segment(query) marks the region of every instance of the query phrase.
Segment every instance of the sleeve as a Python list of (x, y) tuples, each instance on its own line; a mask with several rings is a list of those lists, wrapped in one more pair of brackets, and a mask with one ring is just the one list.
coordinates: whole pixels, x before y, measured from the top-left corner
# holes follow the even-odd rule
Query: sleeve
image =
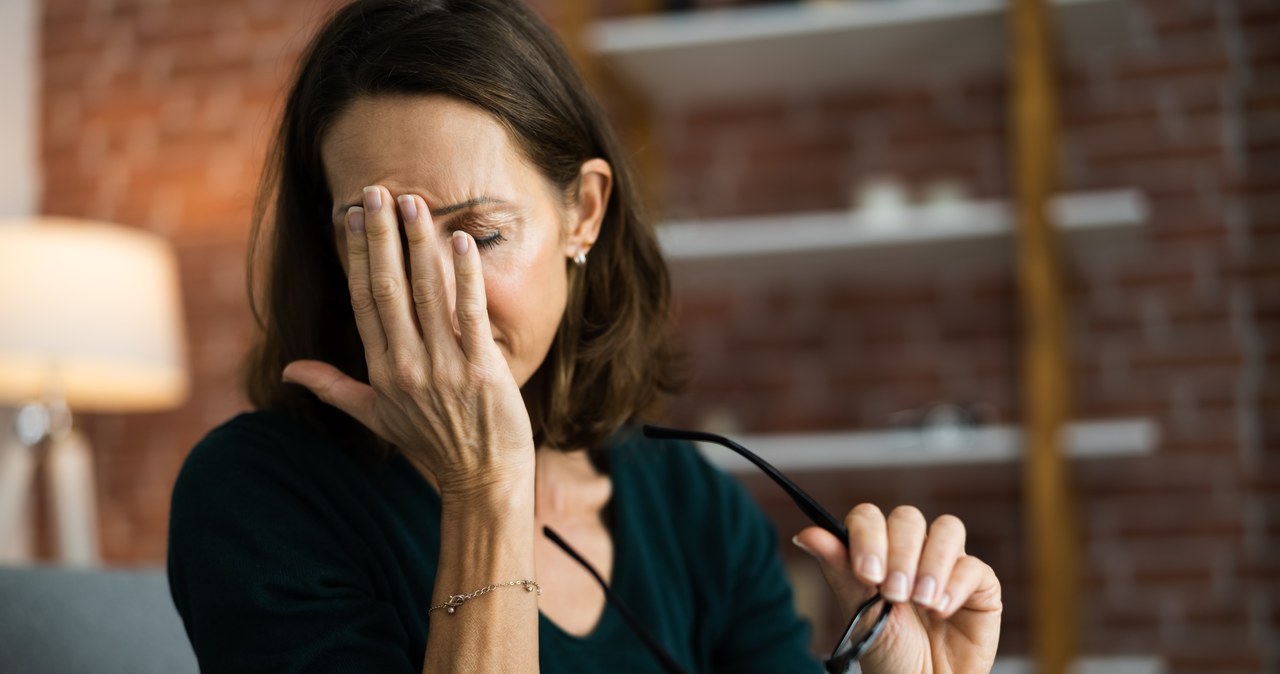
[(776, 530), (740, 482), (713, 466), (693, 450), (701, 469), (711, 484), (712, 509), (718, 520), (715, 524), (725, 539), (723, 549), (728, 556), (721, 571), (725, 578), (722, 628), (712, 651), (713, 671), (729, 673), (822, 673), (822, 667), (809, 652), (810, 626), (795, 613), (793, 593), (778, 550)]
[(264, 672), (418, 672), (407, 651), (409, 640), (392, 604), (375, 599), (368, 571), (360, 568), (357, 548), (341, 528), (342, 513), (323, 495), (325, 485), (300, 483), (299, 470), (263, 435), (222, 427), (195, 447), (177, 479), (171, 505), (168, 564), (171, 592), (204, 674)]

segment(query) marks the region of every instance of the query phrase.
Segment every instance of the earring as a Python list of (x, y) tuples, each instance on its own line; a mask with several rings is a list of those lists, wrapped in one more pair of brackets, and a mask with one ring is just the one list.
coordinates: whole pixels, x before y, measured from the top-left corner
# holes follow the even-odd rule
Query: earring
[(587, 259), (587, 255), (585, 251), (581, 251), (573, 257), (573, 261), (577, 266), (581, 267), (585, 266)]

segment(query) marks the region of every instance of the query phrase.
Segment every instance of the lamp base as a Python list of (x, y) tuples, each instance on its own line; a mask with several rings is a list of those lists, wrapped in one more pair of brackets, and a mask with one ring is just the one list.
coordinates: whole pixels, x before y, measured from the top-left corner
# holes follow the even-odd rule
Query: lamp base
[(47, 456), (47, 485), (51, 496), (56, 527), (59, 556), (62, 563), (73, 566), (98, 566), (101, 562), (97, 517), (97, 504), (92, 455), (88, 441), (82, 433), (73, 429), (59, 437), (51, 438)]

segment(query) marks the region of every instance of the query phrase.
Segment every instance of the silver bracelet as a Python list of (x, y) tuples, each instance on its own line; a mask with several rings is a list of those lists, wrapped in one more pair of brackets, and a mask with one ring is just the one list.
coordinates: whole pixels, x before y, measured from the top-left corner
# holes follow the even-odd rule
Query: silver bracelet
[(440, 609), (445, 609), (448, 614), (454, 614), (457, 607), (467, 601), (481, 596), (503, 587), (512, 587), (523, 586), (527, 592), (536, 592), (540, 595), (541, 589), (537, 582), (532, 580), (519, 580), (509, 582), (489, 585), (469, 593), (457, 595), (451, 595), (446, 602), (429, 608), (428, 613)]

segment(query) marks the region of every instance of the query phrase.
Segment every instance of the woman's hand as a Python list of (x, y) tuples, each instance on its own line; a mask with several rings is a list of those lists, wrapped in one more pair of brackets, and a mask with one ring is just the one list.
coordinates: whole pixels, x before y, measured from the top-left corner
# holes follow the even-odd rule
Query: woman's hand
[(1000, 583), (989, 565), (964, 553), (965, 527), (958, 518), (945, 514), (929, 525), (919, 510), (908, 506), (895, 508), (887, 519), (875, 505), (861, 504), (850, 511), (845, 520), (850, 535), (847, 546), (824, 529), (810, 526), (794, 537), (797, 545), (819, 560), (824, 577), (837, 595), (845, 614), (851, 616), (858, 605), (878, 590), (884, 598), (897, 604), (879, 637), (861, 659), (863, 673), (896, 674), (934, 672), (990, 672), (998, 643), (1002, 605)]
[[(423, 198), (406, 194), (393, 202), (389, 191), (379, 186), (364, 188), (364, 208), (352, 207), (346, 216), (347, 272), (352, 305), (368, 366), (370, 385), (357, 381), (326, 362), (303, 360), (292, 362), (283, 371), (284, 380), (304, 385), (323, 401), (342, 410), (397, 447), (436, 478), (441, 492), (470, 494), (505, 488), (512, 480), (533, 479), (534, 453), (531, 424), (518, 387), (491, 333), (480, 258), (474, 240), (464, 232), (454, 232), (447, 246), (440, 246), (439, 235)], [(396, 205), (403, 220), (413, 279), (406, 278)], [(448, 296), (444, 258), (451, 255), (456, 300)]]

